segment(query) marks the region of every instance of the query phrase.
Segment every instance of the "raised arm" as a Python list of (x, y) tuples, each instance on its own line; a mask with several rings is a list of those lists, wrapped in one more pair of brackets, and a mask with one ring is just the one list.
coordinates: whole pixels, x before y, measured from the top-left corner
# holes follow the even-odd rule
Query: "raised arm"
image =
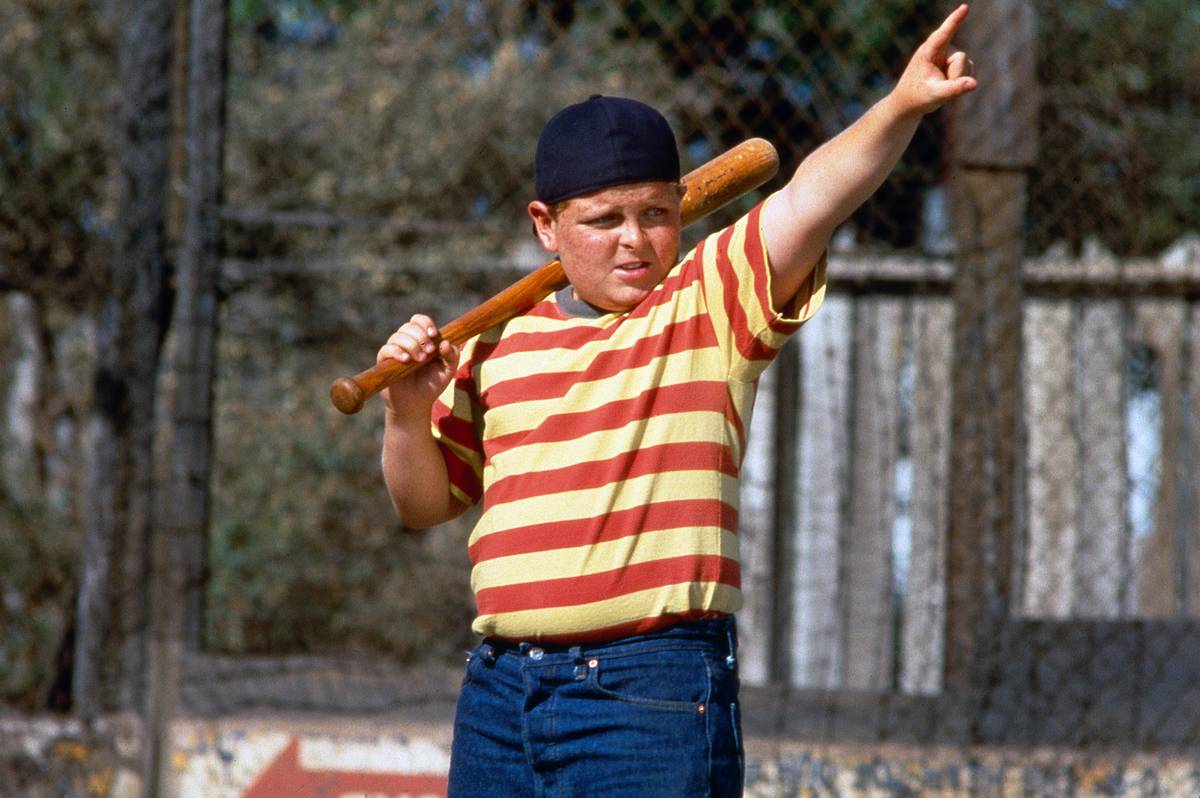
[(893, 90), (845, 130), (808, 155), (785, 187), (768, 198), (762, 213), (762, 226), (772, 272), (772, 298), (777, 308), (785, 305), (804, 282), (825, 251), (836, 228), (878, 189), (908, 146), (922, 117), (947, 102), (977, 88), (971, 64), (965, 53), (953, 49), (951, 42), (969, 9), (962, 4), (918, 47)]
[(430, 429), (431, 406), (453, 376), (459, 357), (459, 351), (445, 339), (439, 339), (437, 327), (428, 316), (416, 315), (392, 335), (378, 353), (377, 362), (389, 359), (422, 362), (426, 365), (390, 386), (384, 393), (385, 425), (382, 458), (383, 477), (394, 507), (406, 527), (424, 528), (451, 520), (466, 508), (452, 496), (445, 462)]

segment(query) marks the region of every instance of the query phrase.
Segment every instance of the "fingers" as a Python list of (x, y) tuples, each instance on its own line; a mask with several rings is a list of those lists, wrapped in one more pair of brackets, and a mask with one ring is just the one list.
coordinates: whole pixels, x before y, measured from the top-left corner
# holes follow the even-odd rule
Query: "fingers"
[(974, 63), (963, 51), (955, 51), (948, 58), (946, 70), (946, 78), (942, 90), (944, 97), (953, 98), (974, 90), (977, 86), (977, 82), (974, 76)]
[(449, 342), (441, 340), (438, 328), (431, 318), (422, 314), (416, 314), (392, 334), (377, 355), (377, 362), (387, 359), (393, 359), (402, 362), (425, 362), (440, 352), (444, 358), (447, 351), (454, 353), (454, 348)]
[(926, 40), (920, 48), (932, 54), (944, 51), (949, 45), (969, 11), (969, 6), (965, 3), (956, 8)]
[[(915, 91), (913, 105), (928, 113), (948, 101), (975, 90), (978, 84), (974, 76), (974, 62), (964, 53), (951, 44), (970, 8), (964, 3), (956, 8), (916, 51), (905, 76), (911, 76), (910, 87)], [(924, 100), (918, 99), (921, 94), (925, 96)]]
[(954, 81), (946, 81), (941, 84), (937, 91), (937, 96), (941, 104), (953, 100), (976, 89), (978, 85), (974, 77), (964, 77)]
[(974, 64), (964, 51), (955, 51), (949, 57), (947, 61), (946, 74), (948, 80), (955, 81), (965, 77), (971, 77), (974, 72)]

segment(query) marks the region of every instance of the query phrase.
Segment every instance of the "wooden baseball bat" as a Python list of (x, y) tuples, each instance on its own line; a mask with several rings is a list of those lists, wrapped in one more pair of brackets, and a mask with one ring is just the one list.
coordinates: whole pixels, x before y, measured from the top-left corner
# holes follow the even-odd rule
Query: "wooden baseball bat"
[[(684, 176), (685, 193), (681, 199), (681, 223), (687, 225), (707, 215), (771, 179), (779, 169), (778, 155), (773, 145), (762, 138), (752, 138), (741, 143)], [(551, 293), (567, 285), (568, 281), (559, 260), (555, 259), (534, 271), (478, 306), (440, 328), (441, 337), (457, 345), (526, 310)], [(425, 363), (386, 360), (352, 377), (340, 377), (331, 384), (330, 395), (334, 406), (344, 414), (358, 413), (367, 399)]]

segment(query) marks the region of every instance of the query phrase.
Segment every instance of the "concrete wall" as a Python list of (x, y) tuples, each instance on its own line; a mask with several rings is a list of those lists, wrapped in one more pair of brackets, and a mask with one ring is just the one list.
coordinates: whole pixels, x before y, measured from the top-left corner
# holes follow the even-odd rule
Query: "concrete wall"
[[(991, 798), (1081, 796), (1197, 798), (1200, 794), (1200, 758), (1107, 755), (1056, 750), (955, 749), (880, 745), (818, 745), (751, 737), (747, 742), (747, 796), (755, 798), (791, 798), (795, 796), (843, 796), (847, 798), (985, 796)], [(369, 721), (313, 722), (246, 718), (179, 722), (175, 727), (172, 760), (177, 794), (181, 798), (266, 798), (273, 795), (372, 798), (426, 798), (445, 795), (445, 776), (449, 762), (450, 725), (432, 723), (394, 724)]]
[[(1200, 756), (1135, 754), (1057, 749), (914, 747), (891, 745), (822, 745), (753, 736), (747, 740), (747, 797), (752, 798), (790, 798), (797, 796), (948, 798), (952, 796), (1071, 798), (1195, 798), (1200, 795)], [(173, 726), (167, 762), (169, 795), (181, 798), (306, 798), (428, 798), (445, 795), (445, 777), (449, 762), (450, 724), (445, 720), (375, 720), (367, 718), (247, 717), (178, 720)], [(71, 719), (0, 719), (0, 795), (24, 798), (144, 798), (137, 772), (140, 728), (133, 718), (106, 719), (89, 727)]]
[(76, 719), (51, 717), (35, 718), (0, 717), (0, 797), (9, 798), (141, 798), (144, 792), (139, 772), (142, 749), (142, 726), (134, 717), (105, 718), (89, 724)]

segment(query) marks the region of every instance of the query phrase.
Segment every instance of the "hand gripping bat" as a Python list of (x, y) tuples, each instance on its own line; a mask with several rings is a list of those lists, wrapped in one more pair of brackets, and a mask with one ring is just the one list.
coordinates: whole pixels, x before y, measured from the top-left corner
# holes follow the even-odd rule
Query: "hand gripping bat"
[[(684, 176), (685, 192), (681, 200), (681, 223), (687, 225), (707, 215), (771, 179), (779, 169), (778, 155), (773, 145), (762, 138), (752, 138), (741, 143)], [(568, 283), (560, 261), (556, 259), (542, 266), (486, 301), (440, 328), (441, 337), (457, 345), (519, 314)], [(386, 360), (352, 377), (340, 377), (331, 384), (330, 395), (334, 406), (344, 414), (357, 413), (369, 398), (425, 363)]]

